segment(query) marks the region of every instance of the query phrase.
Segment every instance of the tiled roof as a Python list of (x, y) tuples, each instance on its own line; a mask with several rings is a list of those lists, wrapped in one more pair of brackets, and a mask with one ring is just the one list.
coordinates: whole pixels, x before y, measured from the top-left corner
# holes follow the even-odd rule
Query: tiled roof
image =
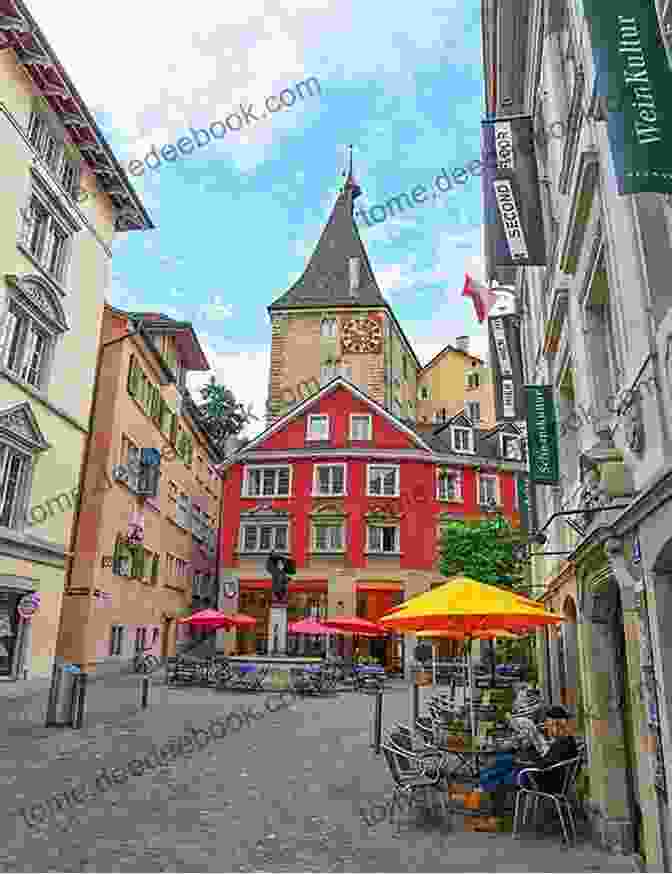
[[(302, 276), (289, 290), (269, 306), (269, 311), (294, 307), (327, 306), (380, 307), (389, 308), (379, 288), (353, 216), (353, 197), (354, 185), (350, 176), (338, 197), (326, 226)], [(352, 257), (360, 257), (360, 278), (356, 296), (350, 294), (349, 261)]]

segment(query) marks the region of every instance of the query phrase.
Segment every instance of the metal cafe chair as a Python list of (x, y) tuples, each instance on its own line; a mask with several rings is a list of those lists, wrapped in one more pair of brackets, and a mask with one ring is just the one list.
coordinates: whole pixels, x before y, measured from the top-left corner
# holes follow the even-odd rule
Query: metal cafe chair
[(443, 785), (444, 779), (442, 774), (440, 757), (430, 753), (417, 753), (397, 745), (390, 738), (386, 738), (382, 750), (391, 775), (394, 782), (393, 799), (393, 809), (399, 798), (405, 797), (411, 806), (416, 793), (421, 792), (426, 795), (428, 790), (438, 793), (440, 803), (445, 813), (448, 812), (446, 793)]
[[(532, 803), (531, 813), (534, 821), (536, 821), (540, 799), (548, 799), (552, 801), (559, 817), (566, 844), (575, 843), (577, 834), (571, 799), (579, 773), (583, 764), (583, 753), (571, 759), (543, 769), (536, 767), (525, 768), (518, 775), (518, 789), (514, 813), (513, 838), (518, 837), (518, 829), (526, 818), (528, 810), (528, 802)], [(556, 771), (563, 771), (561, 790), (557, 793), (543, 792), (536, 779), (541, 774), (547, 774)], [(572, 833), (572, 842), (569, 836), (570, 828)]]

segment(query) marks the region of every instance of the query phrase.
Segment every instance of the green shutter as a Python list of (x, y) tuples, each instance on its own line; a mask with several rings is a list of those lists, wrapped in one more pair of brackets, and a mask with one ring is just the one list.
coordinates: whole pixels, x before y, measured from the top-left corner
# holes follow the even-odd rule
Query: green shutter
[(161, 397), (159, 389), (156, 388), (154, 389), (155, 393), (153, 399), (152, 419), (160, 426), (163, 404), (163, 400)]
[(143, 545), (137, 545), (129, 548), (132, 555), (132, 566), (131, 577), (141, 580), (144, 574), (145, 552)]
[(193, 457), (193, 439), (191, 435), (187, 435), (186, 452), (186, 463), (189, 467), (192, 463)]
[(159, 553), (155, 553), (152, 560), (151, 579), (152, 584), (156, 584), (158, 581), (160, 558)]
[(170, 441), (172, 446), (176, 447), (177, 440), (178, 418), (174, 412), (171, 424), (170, 433)]
[(128, 392), (131, 397), (136, 397), (138, 386), (139, 371), (136, 365), (136, 360), (134, 355), (131, 355), (130, 359), (127, 386)]
[(124, 558), (125, 548), (122, 534), (118, 533), (115, 540), (113, 555), (113, 573), (118, 574), (119, 572), (119, 563), (122, 558)]

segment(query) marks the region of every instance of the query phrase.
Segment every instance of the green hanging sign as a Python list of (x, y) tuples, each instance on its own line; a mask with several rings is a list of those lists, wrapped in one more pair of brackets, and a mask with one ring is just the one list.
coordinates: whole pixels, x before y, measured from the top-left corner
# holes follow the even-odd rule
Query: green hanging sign
[(520, 522), (521, 530), (524, 534), (528, 534), (530, 530), (529, 499), (529, 482), (526, 474), (518, 474), (516, 483), (518, 503), (518, 509), (520, 517)]
[(657, 15), (655, 0), (584, 0), (585, 15), (589, 22), (596, 75), (596, 93), (607, 100), (609, 138), (619, 195), (645, 192), (672, 193), (672, 109), (669, 96), (672, 85), (672, 76)]
[(559, 464), (557, 424), (552, 386), (525, 386), (527, 423), (530, 482), (535, 483), (554, 485), (559, 483)]

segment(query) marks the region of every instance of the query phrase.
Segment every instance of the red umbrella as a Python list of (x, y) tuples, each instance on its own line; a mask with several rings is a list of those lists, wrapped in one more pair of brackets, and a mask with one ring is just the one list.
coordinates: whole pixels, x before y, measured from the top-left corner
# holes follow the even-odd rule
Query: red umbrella
[(326, 620), (324, 624), (329, 628), (337, 632), (351, 633), (358, 635), (374, 637), (385, 636), (389, 631), (381, 625), (359, 617), (339, 617), (330, 620)]
[(257, 625), (257, 619), (246, 614), (238, 613), (225, 615), (231, 625), (238, 627), (252, 627)]
[(333, 630), (322, 623), (310, 618), (306, 618), (295, 622), (289, 623), (288, 628), (289, 633), (296, 634), (319, 635), (326, 635)]
[(197, 628), (208, 630), (212, 630), (224, 627), (231, 623), (230, 617), (219, 611), (208, 608), (197, 612), (188, 617), (178, 619), (178, 623), (185, 623)]

